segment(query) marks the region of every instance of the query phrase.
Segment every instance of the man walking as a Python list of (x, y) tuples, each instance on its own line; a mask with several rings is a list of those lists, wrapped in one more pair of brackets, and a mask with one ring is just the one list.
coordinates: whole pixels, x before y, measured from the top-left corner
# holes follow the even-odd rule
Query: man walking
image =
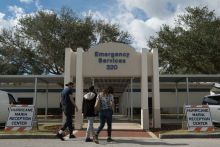
[(62, 127), (58, 132), (56, 136), (62, 140), (63, 142), (64, 140), (64, 136), (63, 134), (66, 128), (68, 128), (69, 132), (69, 138), (74, 138), (76, 137), (72, 134), (74, 129), (72, 125), (72, 120), (73, 116), (72, 118), (74, 108), (75, 106), (76, 111), (78, 111), (78, 107), (76, 106), (73, 94), (73, 89), (75, 85), (73, 82), (68, 82), (68, 83), (64, 85), (68, 87), (64, 89), (61, 93), (61, 100), (62, 110), (64, 113), (66, 118), (65, 122)]

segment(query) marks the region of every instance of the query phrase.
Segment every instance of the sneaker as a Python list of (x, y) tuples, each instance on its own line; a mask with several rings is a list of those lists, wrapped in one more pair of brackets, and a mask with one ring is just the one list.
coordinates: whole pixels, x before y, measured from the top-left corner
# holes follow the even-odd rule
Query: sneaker
[(70, 137), (68, 138), (76, 138), (76, 136), (72, 134), (68, 136)]
[(64, 141), (63, 134), (57, 133), (56, 137), (57, 137), (63, 141)]
[(93, 137), (93, 141), (97, 144), (99, 144), (98, 137), (98, 135), (96, 133)]
[(109, 137), (108, 139), (107, 137), (107, 142), (110, 142), (115, 141), (113, 139)]
[(92, 142), (93, 140), (89, 138), (86, 138), (85, 142)]

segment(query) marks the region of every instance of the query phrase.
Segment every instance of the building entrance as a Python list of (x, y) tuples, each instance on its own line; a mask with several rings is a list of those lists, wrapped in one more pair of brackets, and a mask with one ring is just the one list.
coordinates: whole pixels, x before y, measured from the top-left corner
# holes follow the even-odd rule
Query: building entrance
[(114, 89), (114, 94), (113, 92), (114, 98), (114, 108), (113, 106), (114, 115), (120, 115), (128, 118), (129, 121), (133, 121), (135, 118), (135, 121), (141, 121), (141, 95), (140, 78), (122, 77), (109, 78), (105, 77), (101, 77), (97, 78), (84, 78), (84, 92), (89, 87), (94, 84), (97, 93), (99, 93), (104, 88), (110, 86)]
[[(76, 104), (81, 106), (83, 94), (84, 87), (85, 89), (84, 80), (86, 78), (90, 78), (95, 86), (100, 91), (103, 87), (112, 86), (114, 89), (114, 95), (118, 100), (118, 108), (115, 110), (122, 114), (127, 114), (133, 120), (134, 109), (132, 108), (139, 106), (141, 109), (141, 127), (145, 130), (149, 129), (149, 115), (148, 100), (149, 94), (148, 87), (151, 86), (152, 88), (152, 96), (154, 113), (154, 127), (158, 128), (161, 126), (160, 122), (160, 109), (159, 86), (158, 57), (158, 53), (156, 49), (152, 51), (146, 49), (142, 49), (142, 52), (137, 52), (135, 49), (128, 45), (120, 43), (106, 43), (100, 44), (93, 48), (87, 49), (86, 53), (82, 48), (77, 48), (77, 52), (73, 52), (71, 49), (67, 48), (65, 54), (65, 74), (64, 81), (65, 83), (71, 80), (76, 81)], [(75, 127), (80, 129), (82, 121), (82, 116), (80, 111), (76, 113), (76, 123)], [(140, 92), (135, 94), (134, 84), (136, 79), (140, 80), (139, 81), (139, 86)], [(152, 83), (150, 86), (148, 79), (152, 79)]]

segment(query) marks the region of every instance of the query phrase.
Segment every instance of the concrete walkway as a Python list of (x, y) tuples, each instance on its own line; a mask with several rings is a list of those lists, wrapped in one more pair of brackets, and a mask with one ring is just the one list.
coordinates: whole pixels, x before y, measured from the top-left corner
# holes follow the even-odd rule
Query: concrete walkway
[[(114, 122), (112, 125), (112, 137), (115, 138), (121, 137), (124, 138), (158, 138), (151, 132), (142, 130), (140, 124), (135, 122), (124, 123), (122, 122)], [(11, 134), (9, 131), (8, 133), (4, 132), (5, 133), (0, 134), (0, 138), (2, 139), (19, 138), (34, 138), (38, 139), (45, 138), (56, 138), (55, 136), (56, 132), (61, 124), (62, 123), (49, 122), (46, 123), (39, 123), (39, 132), (36, 132), (36, 134), (31, 133), (27, 134), (28, 133)], [(84, 123), (83, 128), (82, 130), (75, 130), (74, 133), (75, 134), (77, 138), (85, 137), (87, 125), (87, 123)], [(104, 128), (101, 132), (99, 136), (102, 138), (106, 138), (107, 137), (107, 133), (106, 128), (107, 130), (107, 123)], [(50, 127), (51, 129), (55, 128), (55, 129), (49, 132), (45, 132), (43, 131), (48, 130), (44, 128), (48, 128)], [(99, 123), (94, 123), (94, 128), (97, 128), (99, 125)]]
[[(112, 126), (112, 130), (142, 130), (141, 127), (142, 126), (138, 123), (134, 122), (127, 122), (129, 123), (121, 122), (113, 122)], [(98, 128), (99, 124), (100, 123), (94, 123), (94, 128)], [(84, 123), (83, 126), (84, 129), (88, 128), (87, 127), (87, 123)], [(106, 123), (104, 129), (107, 129), (107, 125)]]
[[(181, 133), (165, 133), (159, 134), (160, 131), (159, 128), (157, 132), (146, 131), (142, 130), (139, 121), (135, 120), (133, 122), (124, 117), (120, 117), (116, 119), (118, 120), (113, 120), (112, 129), (112, 137), (115, 138), (139, 138), (148, 139), (169, 138), (220, 138), (220, 130), (213, 132), (196, 133), (191, 132)], [(55, 135), (57, 131), (62, 124), (62, 121), (59, 119), (55, 119), (51, 120), (40, 120), (38, 124), (39, 124), (39, 131), (36, 131), (36, 133), (10, 133), (4, 132), (4, 128), (0, 130), (0, 139), (5, 139), (16, 138), (16, 139), (20, 138), (24, 139), (29, 138), (43, 139), (50, 138), (56, 138)], [(85, 136), (85, 131), (87, 127), (87, 123), (84, 119), (83, 129), (81, 130), (77, 130), (73, 133), (79, 138), (84, 138)], [(106, 124), (103, 131), (101, 132), (100, 136), (101, 138), (105, 138), (107, 137), (107, 133), (106, 128), (107, 130), (107, 124)], [(96, 123), (94, 123), (94, 128), (96, 128), (100, 125), (96, 119)]]

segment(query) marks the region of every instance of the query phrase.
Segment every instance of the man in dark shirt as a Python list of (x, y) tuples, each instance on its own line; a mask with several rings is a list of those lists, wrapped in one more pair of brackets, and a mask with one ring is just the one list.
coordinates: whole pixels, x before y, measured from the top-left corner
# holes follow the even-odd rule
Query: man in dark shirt
[(67, 127), (69, 131), (69, 138), (75, 138), (75, 136), (71, 133), (73, 133), (73, 129), (74, 129), (72, 125), (72, 117), (74, 108), (74, 106), (77, 112), (78, 110), (78, 108), (75, 103), (73, 95), (73, 89), (75, 85), (73, 82), (69, 82), (64, 86), (67, 86), (68, 87), (64, 89), (61, 93), (61, 101), (62, 109), (64, 113), (66, 118), (65, 123), (64, 123), (62, 128), (58, 131), (57, 136), (59, 138), (63, 141), (64, 141), (63, 131), (64, 132)]

